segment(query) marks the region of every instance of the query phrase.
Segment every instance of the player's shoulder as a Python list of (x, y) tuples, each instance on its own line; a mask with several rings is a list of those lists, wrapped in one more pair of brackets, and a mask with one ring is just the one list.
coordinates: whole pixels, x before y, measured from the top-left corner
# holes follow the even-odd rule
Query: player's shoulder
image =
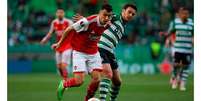
[(188, 22), (193, 23), (193, 19), (192, 18), (188, 18)]
[(53, 24), (58, 22), (58, 19), (53, 19), (52, 21), (52, 25)]
[(92, 22), (98, 21), (97, 20), (98, 15), (92, 15), (90, 16), (89, 16), (86, 18), (88, 22), (89, 20), (90, 24)]
[(112, 16), (112, 20), (110, 21), (114, 21), (112, 22), (120, 20), (120, 15), (113, 14)]
[(69, 24), (73, 24), (73, 21), (71, 19), (65, 18), (64, 17), (64, 22)]
[(177, 17), (178, 18), (176, 18), (172, 21), (175, 23), (182, 23), (181, 19)]

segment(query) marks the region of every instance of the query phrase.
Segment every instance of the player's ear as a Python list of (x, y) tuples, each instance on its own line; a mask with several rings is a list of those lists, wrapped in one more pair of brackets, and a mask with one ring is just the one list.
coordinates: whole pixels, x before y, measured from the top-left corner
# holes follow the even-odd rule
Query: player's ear
[(125, 12), (125, 9), (122, 9), (122, 14), (126, 13)]

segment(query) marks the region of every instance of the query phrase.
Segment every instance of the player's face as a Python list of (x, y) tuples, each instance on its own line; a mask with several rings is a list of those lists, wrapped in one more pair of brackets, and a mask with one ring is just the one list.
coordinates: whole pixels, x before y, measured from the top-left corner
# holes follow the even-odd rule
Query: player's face
[(184, 20), (186, 20), (189, 16), (189, 11), (187, 10), (180, 10), (179, 13), (179, 17)]
[(122, 14), (124, 20), (128, 22), (129, 21), (133, 19), (136, 14), (136, 10), (131, 7), (127, 7), (129, 8), (123, 9)]
[(101, 10), (99, 13), (100, 22), (101, 24), (105, 24), (109, 21), (111, 20), (112, 12), (108, 12), (107, 10)]
[(64, 11), (59, 9), (58, 11), (57, 9), (56, 16), (60, 19), (62, 19), (64, 16)]

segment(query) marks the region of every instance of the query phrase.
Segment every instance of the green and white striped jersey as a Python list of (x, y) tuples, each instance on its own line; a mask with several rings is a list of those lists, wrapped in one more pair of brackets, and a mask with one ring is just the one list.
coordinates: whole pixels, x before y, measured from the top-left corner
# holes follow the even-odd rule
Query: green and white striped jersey
[(109, 51), (109, 52), (114, 53), (113, 49), (116, 47), (119, 42), (119, 41), (122, 37), (123, 33), (124, 35), (125, 28), (125, 24), (122, 19), (122, 16), (116, 15), (112, 18), (111, 23), (111, 24), (108, 29), (105, 30), (102, 35), (98, 44), (98, 47), (101, 48), (102, 48)]
[(183, 23), (181, 19), (179, 18), (175, 18), (170, 24), (168, 31), (169, 34), (175, 32), (176, 36), (176, 39), (174, 45), (174, 52), (185, 53), (192, 53), (192, 49), (193, 50), (192, 48), (193, 46), (192, 42), (193, 34), (193, 30), (194, 26), (193, 21), (192, 19), (188, 18), (187, 22)]

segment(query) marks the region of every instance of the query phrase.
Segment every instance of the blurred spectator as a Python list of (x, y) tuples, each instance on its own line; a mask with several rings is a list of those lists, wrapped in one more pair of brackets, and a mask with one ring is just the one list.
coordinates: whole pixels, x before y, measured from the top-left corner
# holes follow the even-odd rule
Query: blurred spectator
[[(145, 9), (141, 11), (138, 12), (138, 16), (134, 20), (127, 24), (127, 27), (125, 35), (123, 38), (125, 44), (142, 44), (140, 45), (148, 44), (154, 40), (159, 40), (159, 42), (161, 42), (160, 37), (156, 37), (158, 32), (161, 31), (165, 31), (167, 28), (171, 19), (175, 17), (175, 12), (177, 8), (181, 5), (185, 5), (186, 6), (190, 9), (191, 15), (193, 14), (193, 0), (153, 0), (150, 9)], [(48, 26), (54, 17), (54, 11), (52, 14), (42, 9), (38, 9), (32, 8), (29, 6), (32, 0), (8, 0), (8, 39), (12, 39), (11, 43), (18, 43), (17, 38), (18, 40), (21, 35), (27, 36), (24, 38), (30, 41), (25, 41), (28, 42), (32, 42), (31, 40), (33, 39), (37, 39), (44, 35), (44, 31), (45, 32), (49, 29)], [(54, 3), (55, 1), (56, 7), (61, 7), (65, 9), (66, 11), (66, 15), (67, 17), (71, 17), (76, 13), (80, 13), (85, 16), (87, 16), (96, 13), (101, 4), (106, 3), (110, 3), (109, 0), (53, 0)], [(115, 2), (119, 2), (121, 1), (117, 1)]]

